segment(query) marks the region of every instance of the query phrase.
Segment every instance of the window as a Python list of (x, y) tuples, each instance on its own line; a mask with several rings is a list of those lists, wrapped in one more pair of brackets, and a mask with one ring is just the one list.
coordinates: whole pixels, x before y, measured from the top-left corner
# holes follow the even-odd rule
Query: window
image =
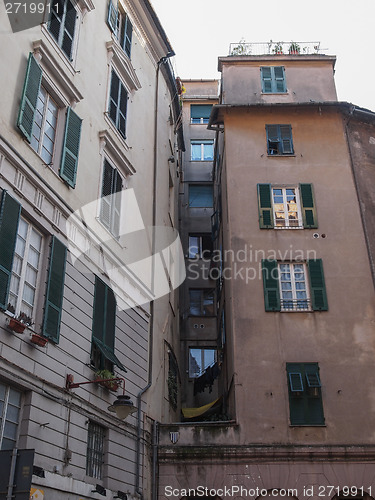
[(203, 374), (204, 371), (209, 367), (214, 365), (216, 361), (216, 350), (209, 348), (189, 348), (189, 378), (196, 378)]
[(261, 67), (262, 92), (267, 93), (285, 93), (286, 91), (285, 70), (283, 66), (276, 66), (272, 67)]
[(127, 107), (128, 93), (117, 74), (112, 70), (110, 91), (109, 108), (108, 110), (109, 116), (116, 127), (122, 136), (126, 139), (126, 125)]
[(324, 418), (321, 389), (321, 384), (320, 380), (318, 363), (287, 363), (286, 366), (289, 396), (290, 418), (291, 425), (324, 425), (325, 421)]
[(110, 0), (109, 4), (107, 21), (109, 26), (125, 53), (130, 59), (131, 51), (132, 33), (133, 29), (132, 24), (128, 16), (122, 9), (118, 4), (117, 9), (112, 0)]
[(263, 260), (262, 264), (265, 304), (265, 311), (323, 311), (328, 310), (328, 306), (322, 260), (320, 259), (309, 259), (307, 263), (293, 262), (278, 262), (275, 260)]
[(57, 105), (43, 87), (40, 87), (32, 131), (31, 145), (42, 158), (45, 164), (51, 165), (54, 149), (57, 125), (58, 107)]
[(257, 184), (258, 194), (259, 224), (261, 229), (296, 229), (301, 228), (309, 229), (318, 227), (317, 222), (317, 218), (312, 184), (300, 184), (296, 186), (273, 186), (269, 184)]
[[(33, 148), (41, 157), (46, 164), (53, 166), (53, 157), (57, 156), (55, 151), (56, 137), (58, 127), (59, 109), (55, 101), (42, 86), (43, 72), (32, 52), (29, 57), (17, 123), (19, 129)], [(67, 107), (66, 112), (64, 136), (62, 141), (61, 158), (59, 172), (60, 177), (71, 187), (75, 188), (82, 121), (71, 108)]]
[[(36, 291), (40, 280), (39, 275), (41, 269), (42, 237), (40, 232), (25, 219), (20, 217), (21, 205), (4, 190), (1, 199), (0, 214), (0, 307), (5, 310), (10, 309), (17, 314), (21, 311), (35, 319)], [(57, 238), (51, 237), (50, 251), (47, 275), (42, 334), (57, 343), (59, 338), (60, 325), (61, 319), (67, 249)]]
[(51, 34), (69, 60), (72, 60), (73, 46), (74, 38), (76, 27), (76, 22), (77, 14), (73, 4), (70, 0), (54, 0), (51, 4), (51, 13), (48, 28)]
[(111, 288), (107, 286), (104, 282), (95, 276), (95, 289), (92, 334), (92, 342), (91, 363), (97, 370), (106, 369), (113, 372), (113, 365), (117, 366), (126, 372), (125, 368), (114, 354), (115, 334), (116, 310), (116, 301), (115, 296)]
[(21, 397), (22, 393), (9, 386), (0, 383), (0, 450), (12, 450), (16, 445), (18, 427), (20, 415), (21, 401)]
[(193, 184), (189, 186), (189, 208), (213, 208), (213, 188), (212, 184), (207, 184), (201, 185), (197, 184)]
[(102, 477), (104, 458), (104, 448), (105, 428), (100, 425), (93, 422), (89, 420), (88, 427), (87, 449), (86, 458), (86, 474), (91, 477), (98, 479), (101, 479)]
[(267, 155), (281, 155), (294, 154), (292, 139), (292, 130), (291, 125), (266, 125), (267, 143)]
[(102, 192), (100, 216), (100, 220), (103, 224), (115, 237), (119, 237), (120, 223), (121, 199), (122, 183), (122, 179), (118, 170), (110, 165), (108, 161), (104, 160), (102, 187)]
[(195, 316), (213, 316), (215, 312), (214, 307), (214, 298), (215, 294), (213, 289), (189, 289), (190, 309), (190, 315)]
[(191, 161), (213, 161), (214, 151), (214, 140), (191, 140)]
[(13, 263), (10, 284), (8, 309), (11, 309), (17, 315), (22, 312), (28, 317), (33, 318), (36, 299), (36, 290), (39, 279), (39, 273), (41, 265), (41, 261), (42, 243), (43, 239), (41, 233), (23, 218), (20, 218), (19, 223), (15, 249), (13, 259)]
[(210, 260), (213, 249), (213, 244), (212, 237), (211, 233), (205, 233), (201, 234), (189, 234), (189, 250), (188, 254), (190, 259), (197, 259), (203, 258), (201, 259)]
[(191, 119), (191, 124), (208, 124), (210, 115), (212, 109), (212, 105), (191, 105), (190, 107)]

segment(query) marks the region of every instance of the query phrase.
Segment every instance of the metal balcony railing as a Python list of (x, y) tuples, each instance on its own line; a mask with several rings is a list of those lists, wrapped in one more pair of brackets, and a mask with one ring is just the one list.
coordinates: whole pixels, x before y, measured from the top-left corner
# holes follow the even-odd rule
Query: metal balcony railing
[(310, 299), (281, 299), (281, 311), (311, 311), (311, 306)]
[(271, 40), (268, 42), (252, 43), (248, 43), (243, 40), (237, 43), (231, 43), (229, 49), (229, 56), (249, 56), (272, 55), (286, 55), (290, 54), (295, 55), (302, 55), (319, 54), (323, 50), (320, 46), (320, 42), (296, 42), (292, 41), (288, 42), (275, 42)]

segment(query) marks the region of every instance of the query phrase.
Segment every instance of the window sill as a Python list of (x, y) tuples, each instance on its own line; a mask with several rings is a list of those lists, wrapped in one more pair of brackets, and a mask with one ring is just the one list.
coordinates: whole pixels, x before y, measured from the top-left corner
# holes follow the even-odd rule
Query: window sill
[(289, 424), (290, 429), (291, 428), (302, 427), (327, 427), (327, 425), (325, 424)]
[(271, 95), (289, 95), (289, 92), (287, 91), (283, 92), (261, 92), (262, 97), (264, 94), (264, 96)]
[(292, 154), (267, 154), (267, 157), (269, 158), (273, 158), (290, 157), (296, 157), (296, 154), (294, 153)]
[[(74, 65), (74, 56), (72, 60), (71, 60), (66, 56), (62, 49), (51, 34), (47, 26), (47, 23), (42, 24), (42, 32), (45, 36), (47, 41), (48, 41), (50, 46), (63, 64), (69, 73), (74, 76), (76, 72)], [(34, 52), (35, 50), (35, 43), (44, 42), (40, 41), (34, 43)], [(74, 49), (73, 52), (74, 54)]]
[(104, 116), (106, 123), (110, 126), (111, 130), (121, 142), (122, 146), (124, 147), (127, 152), (130, 148), (126, 141), (126, 139), (119, 131), (111, 119), (108, 114), (108, 110), (104, 112)]

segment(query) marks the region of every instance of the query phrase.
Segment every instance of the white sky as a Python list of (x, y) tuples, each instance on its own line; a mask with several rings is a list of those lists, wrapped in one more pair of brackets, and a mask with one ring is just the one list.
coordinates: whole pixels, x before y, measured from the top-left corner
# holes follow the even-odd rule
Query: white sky
[(173, 62), (176, 75), (182, 79), (197, 78), (220, 78), (217, 68), (217, 60), (219, 56), (227, 56), (229, 52), (229, 45), (243, 39), (247, 42), (289, 41), (304, 42), (321, 41), (322, 53), (337, 56), (335, 77), (338, 99), (375, 111), (375, 63), (373, 54), (375, 50), (375, 0), (255, 0), (169, 0), (150, 0), (176, 53)]

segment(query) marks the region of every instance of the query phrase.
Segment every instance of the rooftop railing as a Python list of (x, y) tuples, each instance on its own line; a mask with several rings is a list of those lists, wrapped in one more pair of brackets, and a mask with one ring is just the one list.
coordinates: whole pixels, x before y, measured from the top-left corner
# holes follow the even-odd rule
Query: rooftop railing
[(253, 43), (248, 43), (242, 40), (237, 43), (231, 43), (229, 49), (229, 56), (242, 56), (277, 55), (288, 54), (301, 55), (319, 54), (323, 50), (320, 46), (320, 42), (296, 42), (292, 41), (288, 42), (273, 42), (271, 39), (269, 42)]

